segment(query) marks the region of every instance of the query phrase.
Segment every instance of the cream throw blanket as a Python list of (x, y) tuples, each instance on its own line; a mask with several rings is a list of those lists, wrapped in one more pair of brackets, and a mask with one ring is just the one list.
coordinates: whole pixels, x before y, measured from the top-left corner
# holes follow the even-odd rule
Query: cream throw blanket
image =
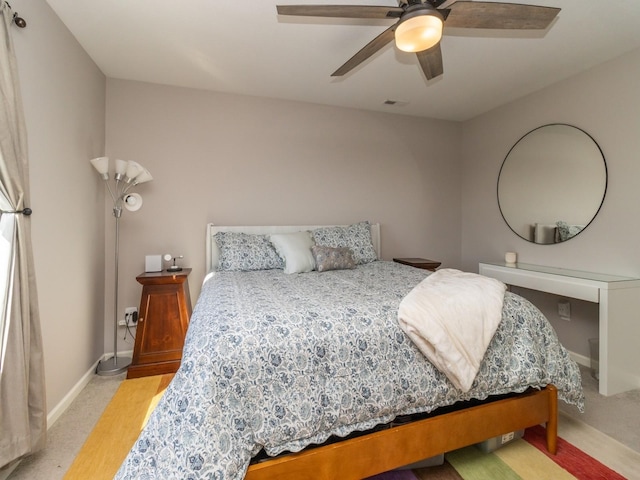
[(400, 326), (428, 359), (459, 389), (465, 392), (469, 390), (476, 376), (485, 352), (502, 317), (502, 308), (506, 286), (500, 281), (472, 273), (451, 269), (442, 269), (430, 275), (413, 289), (400, 303), (398, 318)]

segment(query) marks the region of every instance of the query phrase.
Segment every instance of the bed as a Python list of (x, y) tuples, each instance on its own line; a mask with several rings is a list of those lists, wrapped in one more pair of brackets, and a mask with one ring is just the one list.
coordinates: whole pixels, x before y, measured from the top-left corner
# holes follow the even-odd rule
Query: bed
[[(500, 322), (469, 391), (457, 389), (422, 353), (398, 325), (398, 308), (402, 301), (430, 272), (379, 259), (380, 225), (362, 222), (348, 226), (242, 227), (207, 226), (207, 276), (195, 306), (185, 342), (181, 366), (117, 474), (118, 479), (146, 478), (283, 479), (360, 479), (509, 432), (542, 423), (547, 425), (547, 448), (555, 454), (557, 427), (557, 398), (583, 409), (580, 373), (542, 314), (523, 298), (506, 291)], [(285, 241), (311, 230), (311, 243), (302, 242), (313, 250), (314, 270)], [(268, 250), (270, 244), (277, 252), (254, 256), (255, 250)]]

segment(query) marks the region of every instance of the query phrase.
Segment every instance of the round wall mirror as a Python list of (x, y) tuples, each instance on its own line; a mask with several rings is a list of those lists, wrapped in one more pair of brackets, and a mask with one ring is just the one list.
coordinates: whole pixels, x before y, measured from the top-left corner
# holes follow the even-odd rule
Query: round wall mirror
[(525, 240), (539, 244), (553, 244), (566, 241), (581, 233), (593, 220), (603, 203), (607, 187), (607, 167), (601, 149), (592, 137), (579, 128), (564, 124), (551, 124), (539, 127), (527, 133), (509, 151), (501, 167), (498, 179), (498, 203), (503, 218), (512, 231)]

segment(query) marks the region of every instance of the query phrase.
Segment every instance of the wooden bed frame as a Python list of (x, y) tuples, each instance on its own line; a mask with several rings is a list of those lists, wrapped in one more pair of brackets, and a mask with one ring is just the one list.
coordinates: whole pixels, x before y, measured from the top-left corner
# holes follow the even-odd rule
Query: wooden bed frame
[(490, 438), (546, 422), (546, 438), (548, 451), (555, 455), (557, 448), (557, 390), (552, 384), (542, 390), (530, 391), (513, 397), (436, 416), (336, 443), (311, 449), (250, 465), (244, 480), (358, 480), (387, 471), (447, 452), (483, 441)]
[[(283, 455), (250, 465), (245, 480), (358, 480), (416, 462), (501, 435), (544, 423), (546, 427), (547, 450), (555, 455), (557, 447), (557, 388), (549, 384), (544, 390), (532, 390), (503, 399), (489, 402), (378, 431), (327, 445), (306, 449), (298, 453)], [(314, 229), (323, 226), (240, 226), (232, 227), (207, 224), (206, 267), (208, 273), (217, 263), (217, 249), (213, 236), (217, 231), (231, 231), (258, 234), (283, 233)], [(372, 224), (372, 243), (380, 259), (380, 224)]]

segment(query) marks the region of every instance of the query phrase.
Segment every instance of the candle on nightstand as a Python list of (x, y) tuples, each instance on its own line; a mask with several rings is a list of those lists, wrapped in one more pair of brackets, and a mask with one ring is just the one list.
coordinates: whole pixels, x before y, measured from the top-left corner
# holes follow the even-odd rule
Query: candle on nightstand
[(517, 260), (517, 253), (515, 252), (506, 252), (505, 255), (505, 262), (508, 264), (512, 265), (516, 264)]

